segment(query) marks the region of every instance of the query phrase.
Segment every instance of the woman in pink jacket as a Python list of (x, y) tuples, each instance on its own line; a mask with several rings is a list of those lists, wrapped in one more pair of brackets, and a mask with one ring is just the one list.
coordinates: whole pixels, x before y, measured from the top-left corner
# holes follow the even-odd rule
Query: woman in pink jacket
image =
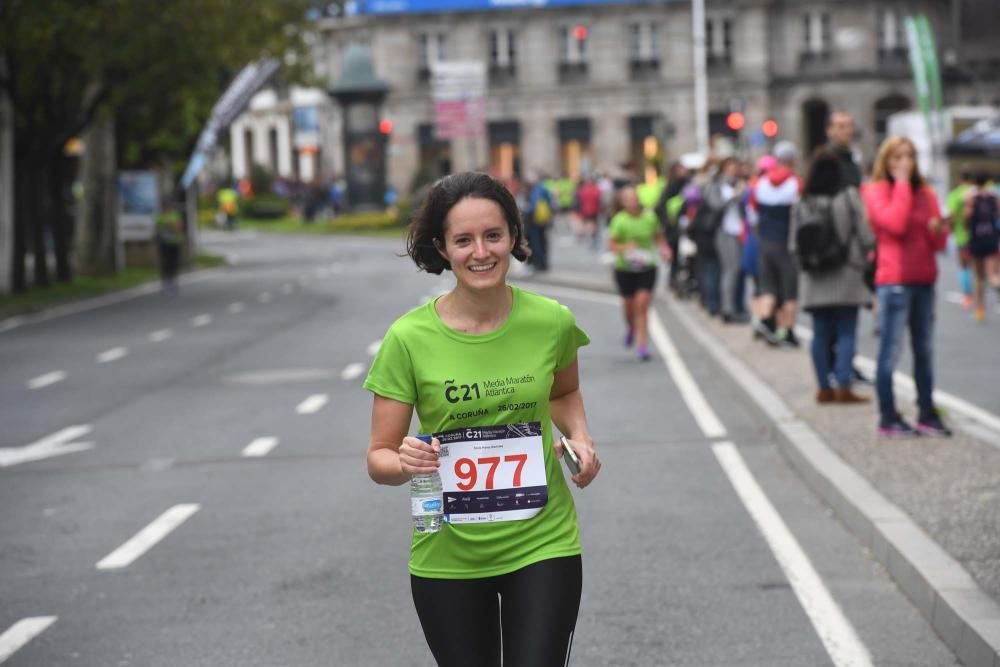
[[(933, 334), (935, 299), (934, 285), (937, 278), (936, 253), (944, 249), (948, 234), (947, 221), (943, 220), (935, 194), (920, 174), (913, 143), (905, 137), (889, 137), (880, 147), (871, 178), (862, 193), (877, 245), (876, 290), (879, 301), (881, 337), (877, 365), (876, 382), (880, 414), (879, 435), (887, 437), (921, 435), (950, 436), (951, 432), (942, 422), (933, 402)], [(905, 327), (910, 329), (919, 412), (916, 429), (909, 425), (896, 410), (893, 391), (893, 374), (901, 348)]]

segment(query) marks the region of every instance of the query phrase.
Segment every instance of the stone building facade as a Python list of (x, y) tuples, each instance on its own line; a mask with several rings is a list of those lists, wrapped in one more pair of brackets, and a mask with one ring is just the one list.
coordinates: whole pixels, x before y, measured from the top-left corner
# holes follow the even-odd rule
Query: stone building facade
[[(337, 81), (346, 47), (359, 42), (372, 50), (376, 75), (391, 86), (382, 114), (393, 123), (388, 148), (389, 181), (398, 192), (408, 192), (412, 183), (450, 171), (488, 167), (497, 174), (540, 172), (574, 176), (594, 170), (614, 170), (624, 163), (641, 164), (654, 157), (668, 161), (697, 148), (695, 138), (692, 17), (690, 2), (668, 1), (390, 15), (359, 15), (320, 20), (314, 39), (315, 72), (321, 81)], [(750, 157), (767, 151), (770, 141), (759, 131), (765, 119), (778, 121), (778, 139), (791, 139), (805, 152), (824, 141), (824, 121), (831, 110), (847, 110), (856, 117), (862, 159), (870, 159), (884, 135), (887, 115), (916, 105), (903, 25), (904, 16), (920, 12), (929, 16), (939, 43), (947, 104), (996, 104), (999, 46), (981, 26), (991, 3), (978, 0), (885, 0), (706, 0), (706, 28), (710, 130), (725, 134), (725, 116), (734, 109), (744, 112), (746, 124), (733, 145)], [(478, 140), (436, 140), (429, 73), (434, 60), (484, 62), (488, 72), (485, 136)], [(338, 110), (331, 111), (322, 169), (329, 174), (342, 172)]]

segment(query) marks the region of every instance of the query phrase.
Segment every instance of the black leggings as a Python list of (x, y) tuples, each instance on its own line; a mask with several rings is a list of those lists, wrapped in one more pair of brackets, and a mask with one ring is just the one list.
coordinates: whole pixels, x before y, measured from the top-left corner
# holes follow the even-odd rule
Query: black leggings
[(573, 634), (578, 613), (582, 587), (582, 561), (580, 555), (545, 560), (504, 575), (478, 579), (434, 579), (411, 576), (411, 586), (414, 602), (426, 639), (439, 667), (501, 667), (501, 642), (503, 663), (508, 667), (563, 667), (568, 664)]

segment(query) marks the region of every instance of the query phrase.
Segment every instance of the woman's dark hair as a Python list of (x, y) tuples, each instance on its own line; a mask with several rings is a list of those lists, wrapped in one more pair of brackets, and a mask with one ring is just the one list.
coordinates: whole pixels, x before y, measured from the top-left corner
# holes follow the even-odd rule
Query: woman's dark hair
[(806, 180), (803, 193), (807, 195), (826, 195), (831, 196), (835, 195), (847, 187), (847, 184), (839, 158), (833, 151), (825, 147), (820, 147), (813, 153), (812, 162)]
[(438, 251), (438, 244), (444, 248), (446, 218), (451, 209), (466, 197), (491, 200), (500, 207), (514, 241), (513, 256), (522, 262), (526, 260), (530, 252), (525, 240), (521, 215), (513, 196), (502, 183), (486, 174), (478, 172), (462, 172), (441, 178), (432, 186), (423, 203), (410, 225), (407, 240), (407, 253), (421, 270), (434, 274), (441, 274), (444, 269), (451, 270), (451, 265)]

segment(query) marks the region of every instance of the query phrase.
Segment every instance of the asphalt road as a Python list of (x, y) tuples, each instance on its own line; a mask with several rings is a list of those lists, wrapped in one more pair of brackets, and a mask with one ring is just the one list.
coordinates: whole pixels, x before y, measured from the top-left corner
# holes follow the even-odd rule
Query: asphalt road
[[(448, 288), (448, 279), (416, 273), (397, 242), (346, 238), (274, 238), (240, 234), (208, 239), (213, 249), (235, 256), (235, 267), (198, 276), (175, 295), (153, 294), (0, 333), (0, 507), (0, 662), (14, 666), (189, 666), (432, 665), (410, 600), (406, 564), (410, 522), (405, 488), (376, 487), (364, 469), (371, 399), (360, 385), (381, 334), (398, 315)], [(773, 427), (683, 330), (665, 320), (666, 333), (690, 379), (664, 364), (662, 344), (651, 363), (641, 364), (622, 345), (616, 299), (595, 293), (539, 287), (571, 308), (593, 341), (579, 356), (588, 415), (605, 464), (600, 478), (586, 491), (575, 490), (584, 546), (584, 594), (573, 651), (574, 665), (865, 665), (951, 666), (956, 660), (886, 575), (788, 467), (773, 444)], [(724, 426), (725, 436), (706, 437), (707, 413)], [(688, 408), (693, 390), (706, 400), (698, 415)], [(72, 443), (89, 443), (90, 448), (53, 456)]]

